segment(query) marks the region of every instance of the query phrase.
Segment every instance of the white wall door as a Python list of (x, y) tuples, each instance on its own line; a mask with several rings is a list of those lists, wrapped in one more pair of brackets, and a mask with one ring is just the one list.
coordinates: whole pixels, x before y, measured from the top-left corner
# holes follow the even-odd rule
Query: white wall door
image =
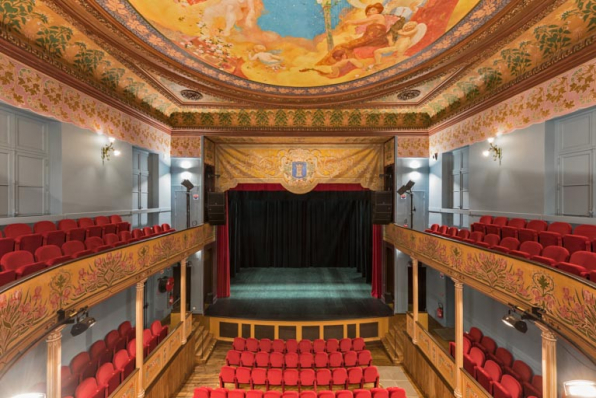
[[(149, 156), (148, 152), (135, 148), (133, 151), (133, 182), (132, 209), (145, 210), (149, 208), (150, 179)], [(133, 215), (133, 227), (143, 227), (148, 225), (148, 213), (141, 213)]]

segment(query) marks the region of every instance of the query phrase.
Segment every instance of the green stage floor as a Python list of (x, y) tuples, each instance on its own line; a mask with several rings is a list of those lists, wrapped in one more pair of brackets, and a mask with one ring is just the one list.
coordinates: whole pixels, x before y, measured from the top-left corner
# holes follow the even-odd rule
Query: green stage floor
[(379, 300), (371, 297), (371, 287), (354, 268), (246, 268), (231, 279), (231, 298), (218, 299), (216, 303), (208, 308), (206, 315), (219, 317), (242, 318), (266, 320), (328, 320), (392, 316), (392, 309)]

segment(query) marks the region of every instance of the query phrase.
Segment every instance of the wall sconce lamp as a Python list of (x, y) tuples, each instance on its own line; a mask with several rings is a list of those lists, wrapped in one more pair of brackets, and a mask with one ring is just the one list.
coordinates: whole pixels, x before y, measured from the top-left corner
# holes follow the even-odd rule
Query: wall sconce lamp
[(564, 386), (565, 398), (581, 398), (596, 397), (596, 382), (592, 381), (584, 380), (573, 380), (564, 382)]
[(113, 144), (116, 140), (112, 137), (109, 137), (109, 143), (108, 143), (101, 148), (101, 152), (102, 164), (107, 160), (108, 162), (110, 159), (110, 154), (112, 151), (115, 157), (120, 156), (121, 152), (120, 151), (115, 149)]
[(432, 159), (436, 161), (438, 160), (438, 153), (436, 152), (431, 156), (431, 160)]
[(494, 142), (495, 139), (492, 137), (487, 140), (490, 146), (488, 150), (483, 151), (483, 156), (487, 157), (491, 155), (490, 154), (492, 151), (494, 161), (499, 161), (499, 165), (501, 165), (502, 155), (502, 148), (497, 146)]

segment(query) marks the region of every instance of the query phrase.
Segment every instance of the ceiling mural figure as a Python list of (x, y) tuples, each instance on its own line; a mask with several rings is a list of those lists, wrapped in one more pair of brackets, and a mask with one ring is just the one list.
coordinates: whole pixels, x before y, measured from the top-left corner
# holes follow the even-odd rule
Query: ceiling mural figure
[(444, 35), (459, 22), (478, 4), (480, 0), (278, 0), (130, 0), (131, 4), (161, 33), (189, 55), (210, 66), (239, 78), (270, 85), (292, 87), (315, 87), (349, 82), (372, 75), (380, 71), (394, 66), (420, 52)]

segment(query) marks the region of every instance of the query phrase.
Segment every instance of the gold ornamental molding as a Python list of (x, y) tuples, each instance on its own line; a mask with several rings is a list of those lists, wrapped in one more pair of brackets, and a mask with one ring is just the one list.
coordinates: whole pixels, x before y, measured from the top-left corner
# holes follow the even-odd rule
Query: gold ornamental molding
[(544, 313), (541, 321), (558, 334), (568, 340), (595, 361), (596, 357), (596, 285), (587, 280), (561, 272), (556, 269), (452, 240), (408, 229), (394, 225), (387, 225), (384, 230), (384, 240), (406, 254), (415, 258), (427, 265), (505, 304), (513, 304), (530, 311), (532, 307), (539, 307)]
[(208, 224), (161, 236), (49, 268), (43, 272), (4, 286), (0, 294), (0, 378), (34, 343), (59, 325), (57, 310), (67, 310), (95, 305), (202, 249), (206, 245), (215, 241), (215, 228)]

